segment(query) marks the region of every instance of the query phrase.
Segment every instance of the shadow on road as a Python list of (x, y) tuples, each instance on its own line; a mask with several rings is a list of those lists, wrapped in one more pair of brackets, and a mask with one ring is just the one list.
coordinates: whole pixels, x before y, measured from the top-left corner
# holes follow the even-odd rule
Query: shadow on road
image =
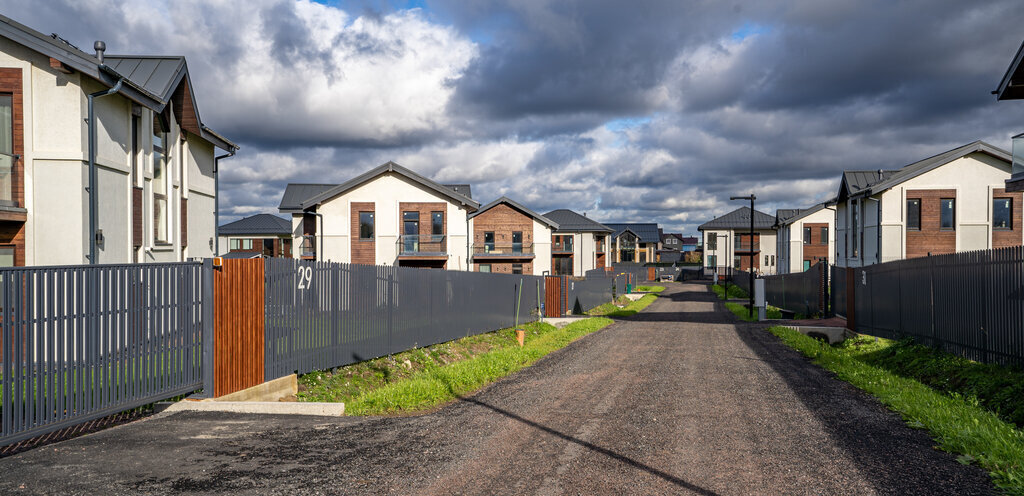
[(460, 397), (460, 401), (480, 406), (499, 414), (555, 436), (611, 458), (633, 467), (651, 474), (675, 485), (700, 494), (709, 496), (719, 494), (710, 490), (693, 484), (660, 470), (610, 450), (576, 438), (556, 430), (527, 419), (508, 411), (480, 401), (471, 397)]

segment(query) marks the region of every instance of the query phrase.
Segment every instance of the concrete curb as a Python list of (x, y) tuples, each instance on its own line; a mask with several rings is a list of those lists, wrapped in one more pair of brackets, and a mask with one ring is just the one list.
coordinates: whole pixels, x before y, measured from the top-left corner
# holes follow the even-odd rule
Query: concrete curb
[(344, 415), (345, 403), (315, 403), (293, 402), (259, 402), (245, 401), (241, 402), (221, 401), (191, 401), (185, 400), (173, 403), (169, 402), (157, 403), (155, 409), (157, 413), (170, 413), (184, 411), (217, 412), (253, 414), (324, 416), (336, 417)]

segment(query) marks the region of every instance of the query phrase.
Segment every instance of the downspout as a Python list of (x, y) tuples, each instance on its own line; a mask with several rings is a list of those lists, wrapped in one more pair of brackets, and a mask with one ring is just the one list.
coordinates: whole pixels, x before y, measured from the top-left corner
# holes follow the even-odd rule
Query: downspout
[(470, 241), (473, 234), (470, 229), (470, 218), (467, 211), (466, 223), (467, 225), (466, 248), (467, 246), (467, 266), (466, 270), (471, 272), (470, 256), (471, 258), (471, 245)]
[(88, 94), (88, 126), (89, 166), (89, 228), (90, 233), (89, 240), (89, 265), (97, 264), (97, 211), (98, 207), (96, 159), (96, 150), (97, 144), (94, 103), (94, 99), (117, 93), (121, 88), (124, 81), (123, 76), (111, 89)]
[(316, 260), (321, 261), (325, 261), (323, 248), (324, 244), (324, 224), (323, 215), (315, 211), (314, 214), (319, 220), (319, 224), (318, 235), (320, 243), (320, 246)]
[[(830, 233), (830, 238), (838, 238), (838, 213), (837, 208), (833, 208), (826, 205), (824, 208), (830, 210), (834, 212), (833, 216), (834, 218), (833, 225), (833, 229), (834, 233)], [(830, 240), (836, 248), (836, 255), (835, 260), (832, 261), (832, 265), (835, 265), (838, 258), (838, 239), (830, 239)]]
[(235, 155), (237, 149), (231, 148), (227, 154), (215, 156), (214, 166), (213, 171), (215, 183), (215, 206), (214, 210), (215, 218), (215, 236), (214, 257), (219, 256), (219, 198), (219, 161), (225, 158), (229, 158)]

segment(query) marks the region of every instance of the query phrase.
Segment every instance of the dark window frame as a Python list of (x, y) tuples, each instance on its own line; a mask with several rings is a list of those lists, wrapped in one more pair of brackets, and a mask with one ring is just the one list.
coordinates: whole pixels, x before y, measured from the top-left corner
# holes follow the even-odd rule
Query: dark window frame
[[(1014, 229), (1013, 220), (1013, 199), (1002, 197), (1000, 198), (993, 198), (993, 204), (992, 209), (993, 213), (992, 222), (992, 227), (994, 231), (1011, 231)], [(996, 226), (996, 202), (1006, 202), (1006, 226)]]
[[(435, 236), (439, 236), (444, 235), (444, 211), (431, 211), (431, 234)], [(438, 218), (440, 218), (440, 222), (438, 222)]]
[[(920, 231), (921, 229), (921, 198), (907, 198), (906, 203), (906, 227), (909, 232), (909, 230)], [(913, 204), (916, 211), (916, 215), (912, 214), (911, 210)]]
[[(358, 231), (359, 235), (359, 240), (366, 241), (370, 241), (375, 240), (375, 211), (359, 211), (358, 214), (359, 227)], [(364, 227), (367, 223), (369, 226), (369, 236), (365, 236)], [(369, 216), (369, 222), (364, 221), (364, 216)]]
[[(940, 198), (939, 219), (939, 226), (942, 231), (956, 231), (956, 198)], [(949, 217), (950, 215), (950, 224), (948, 227), (944, 225), (944, 216), (946, 209), (946, 202), (950, 202)]]
[(828, 245), (829, 234), (829, 230), (828, 227), (820, 227), (820, 244), (823, 245)]
[(811, 237), (812, 239), (812, 228), (808, 226), (804, 226), (806, 227), (803, 227), (803, 234), (804, 238), (803, 240), (803, 244), (811, 244), (812, 242)]

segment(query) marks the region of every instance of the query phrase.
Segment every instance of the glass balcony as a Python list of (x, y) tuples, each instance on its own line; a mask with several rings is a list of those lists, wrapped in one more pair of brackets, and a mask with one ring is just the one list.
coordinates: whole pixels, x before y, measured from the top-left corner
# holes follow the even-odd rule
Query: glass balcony
[(573, 253), (573, 238), (569, 236), (564, 237), (556, 236), (554, 241), (552, 244), (552, 253)]
[(18, 207), (17, 202), (14, 201), (13, 194), (13, 171), (15, 162), (17, 159), (15, 156), (5, 153), (0, 152), (0, 206)]
[(476, 244), (472, 245), (472, 253), (475, 258), (498, 257), (514, 258), (517, 257), (534, 257), (534, 248), (532, 243), (514, 243), (506, 244), (484, 243), (482, 244)]
[(397, 242), (398, 256), (447, 256), (446, 236), (442, 235), (401, 235)]

